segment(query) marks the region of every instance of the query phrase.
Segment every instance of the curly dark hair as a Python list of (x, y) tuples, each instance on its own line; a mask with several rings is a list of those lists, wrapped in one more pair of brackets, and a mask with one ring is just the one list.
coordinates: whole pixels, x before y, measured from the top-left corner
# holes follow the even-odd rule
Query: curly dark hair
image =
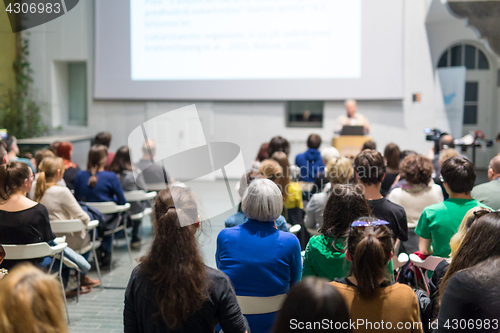
[(405, 157), (401, 163), (400, 168), (402, 176), (410, 184), (416, 185), (421, 184), (425, 185), (429, 184), (432, 176), (433, 170), (433, 165), (431, 161), (427, 158), (422, 155), (410, 155)]
[(334, 239), (332, 246), (339, 252), (344, 252), (344, 250), (336, 247), (335, 243), (340, 238), (346, 238), (348, 234), (350, 226), (356, 219), (366, 216), (370, 216), (371, 210), (363, 193), (357, 186), (351, 185), (342, 185), (338, 184), (333, 187), (324, 209), (323, 220), (323, 224), (319, 231), (321, 234)]
[[(201, 308), (204, 302), (208, 298), (210, 286), (204, 263), (200, 254), (194, 228), (198, 218), (198, 212), (194, 195), (190, 189), (181, 187), (170, 187), (159, 192), (154, 202), (152, 218), (154, 229), (154, 240), (148, 253), (140, 259), (140, 270), (146, 273), (150, 281), (157, 287), (156, 294), (156, 301), (159, 311), (159, 315), (169, 329), (174, 330), (178, 329), (184, 322), (188, 318)], [(187, 222), (181, 225), (180, 221)]]

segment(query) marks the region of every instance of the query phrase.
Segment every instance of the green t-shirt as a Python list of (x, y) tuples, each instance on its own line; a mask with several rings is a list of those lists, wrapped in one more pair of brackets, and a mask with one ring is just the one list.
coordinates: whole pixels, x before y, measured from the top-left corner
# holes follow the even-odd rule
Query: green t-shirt
[[(332, 245), (334, 239), (323, 235), (317, 235), (312, 237), (311, 237), (306, 248), (303, 263), (302, 279), (309, 276), (321, 277), (332, 281), (336, 278), (343, 278), (348, 276), (351, 264), (345, 257), (345, 252), (341, 253), (334, 249)], [(340, 249), (344, 249), (346, 245), (345, 239), (338, 239), (335, 246)], [(388, 263), (387, 268), (392, 280), (394, 279), (393, 272), (393, 264), (391, 259)]]
[(457, 231), (466, 213), (471, 209), (478, 206), (490, 208), (474, 199), (451, 199), (426, 207), (420, 217), (414, 233), (425, 239), (431, 239), (433, 251), (433, 255), (439, 257), (448, 258), (451, 252), (450, 245), (450, 241), (452, 237)]

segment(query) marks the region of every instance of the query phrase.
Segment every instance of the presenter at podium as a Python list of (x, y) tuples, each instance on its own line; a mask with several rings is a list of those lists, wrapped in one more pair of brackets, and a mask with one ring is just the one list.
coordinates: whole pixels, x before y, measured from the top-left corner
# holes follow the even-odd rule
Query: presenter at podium
[(368, 119), (364, 116), (356, 112), (357, 110), (357, 104), (355, 100), (350, 99), (345, 101), (346, 115), (342, 115), (338, 117), (337, 121), (337, 125), (335, 129), (335, 133), (342, 135), (342, 131), (344, 126), (363, 126), (365, 135), (369, 134), (370, 128)]

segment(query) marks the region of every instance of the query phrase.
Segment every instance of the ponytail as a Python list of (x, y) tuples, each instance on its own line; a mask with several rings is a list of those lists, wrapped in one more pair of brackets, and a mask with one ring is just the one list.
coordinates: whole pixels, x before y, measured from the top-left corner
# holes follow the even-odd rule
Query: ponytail
[(358, 291), (363, 298), (368, 298), (372, 296), (379, 286), (380, 280), (388, 276), (386, 266), (390, 258), (391, 252), (393, 248), (393, 243), (390, 230), (384, 225), (373, 227), (351, 228), (348, 240), (348, 247), (352, 260), (352, 273), (357, 281), (357, 287)]
[(87, 168), (91, 175), (88, 181), (88, 186), (91, 188), (95, 188), (97, 181), (97, 175), (98, 170), (106, 164), (106, 159), (108, 154), (106, 146), (100, 145), (95, 145), (91, 147), (88, 155)]
[(96, 170), (97, 172), (96, 167), (92, 167), (89, 171), (91, 174), (91, 175), (88, 181), (88, 185), (90, 188), (94, 188), (96, 185), (97, 181)]
[(35, 194), (37, 202), (41, 202), (41, 200), (47, 189), (47, 182), (52, 181), (56, 175), (58, 171), (61, 171), (61, 177), (64, 173), (65, 168), (63, 159), (59, 157), (45, 157), (41, 162), (38, 167), (39, 173), (36, 184)]
[(46, 176), (44, 171), (40, 171), (37, 179), (35, 193), (36, 200), (39, 204), (41, 201), (41, 200), (47, 189), (46, 180)]
[(0, 195), (1, 199), (5, 200), (9, 199), (11, 195), (13, 190), (20, 188), (23, 184), (25, 180), (30, 178), (31, 171), (29, 166), (22, 162), (14, 161), (4, 165), (0, 166)]

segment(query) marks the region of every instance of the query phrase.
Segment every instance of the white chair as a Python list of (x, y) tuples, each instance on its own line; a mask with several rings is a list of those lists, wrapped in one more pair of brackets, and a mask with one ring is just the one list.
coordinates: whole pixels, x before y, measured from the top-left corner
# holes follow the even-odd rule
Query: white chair
[(237, 296), (237, 300), (240, 306), (243, 315), (247, 315), (264, 314), (269, 313), (276, 312), (280, 310), (287, 296), (286, 294), (275, 295), (277, 296), (265, 297), (243, 296)]
[(51, 272), (53, 266), (57, 255), (63, 258), (60, 263), (58, 274), (65, 305), (68, 324), (70, 323), (64, 287), (62, 279), (62, 270), (64, 258), (64, 250), (67, 246), (67, 243), (61, 243), (54, 246), (50, 246), (45, 242), (39, 243), (21, 245), (10, 245), (2, 244), (5, 252), (5, 260), (26, 260), (47, 257), (52, 257), (52, 261), (49, 268), (49, 272)]
[(423, 271), (423, 269), (431, 271), (434, 271), (437, 265), (443, 260), (445, 260), (445, 258), (443, 258), (435, 256), (429, 256), (424, 260), (423, 260), (413, 253), (409, 255), (410, 262), (411, 261), (420, 272), (426, 288), (427, 293), (430, 297), (429, 284), (429, 279), (426, 272)]
[(118, 205), (114, 202), (87, 202), (86, 204), (98, 210), (103, 214), (112, 214), (119, 213), (119, 220), (115, 228), (116, 229), (105, 231), (103, 236), (111, 236), (112, 240), (110, 264), (110, 272), (114, 263), (112, 262), (113, 256), (113, 246), (115, 234), (123, 230), (124, 232), (130, 259), (131, 263), (133, 261), (132, 254), (128, 237), (126, 229), (125, 221), (120, 214), (130, 209), (130, 205), (128, 202), (124, 205)]
[(146, 186), (148, 191), (154, 191), (158, 192), (167, 188), (167, 186), (169, 185), (164, 182), (159, 182), (161, 183), (147, 183)]
[(293, 234), (297, 235), (300, 231), (302, 227), (300, 224), (296, 224), (290, 227), (289, 228), (289, 232), (293, 233)]
[[(145, 191), (141, 190), (136, 190), (134, 191), (124, 192), (124, 195), (128, 203), (135, 202), (139, 202), (151, 200), (155, 198), (157, 194), (158, 193), (154, 191), (146, 193)], [(145, 211), (135, 214), (131, 215), (131, 219), (134, 220), (140, 220), (145, 216), (151, 215), (152, 211), (153, 210), (149, 207), (148, 207), (143, 210)]]
[[(80, 249), (74, 249), (75, 252), (79, 254), (85, 254), (91, 250), (94, 258), (99, 279), (101, 282), (100, 288), (103, 290), (102, 280), (101, 276), (99, 263), (98, 258), (96, 252), (96, 229), (100, 222), (96, 220), (90, 221), (86, 226), (82, 221), (78, 219), (72, 219), (70, 220), (51, 220), (50, 222), (52, 231), (55, 233), (66, 233), (88, 231), (93, 230), (92, 237), (91, 241), (85, 247), (83, 241)], [(77, 303), (79, 298), (80, 277), (78, 273), (78, 282)]]

